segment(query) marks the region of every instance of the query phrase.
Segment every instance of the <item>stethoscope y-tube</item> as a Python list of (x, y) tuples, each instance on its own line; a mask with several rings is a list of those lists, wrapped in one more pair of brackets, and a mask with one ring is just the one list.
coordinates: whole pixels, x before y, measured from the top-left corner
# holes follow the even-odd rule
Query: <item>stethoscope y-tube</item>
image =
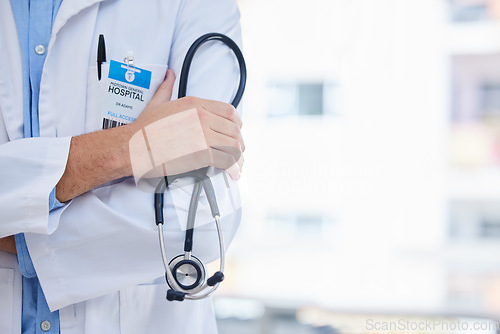
[[(170, 184), (167, 176), (162, 178), (155, 191), (155, 219), (157, 225), (162, 259), (164, 264), (166, 280), (171, 289), (167, 290), (167, 300), (171, 301), (175, 300), (180, 301), (187, 299), (203, 299), (215, 291), (224, 278), (223, 274), (225, 261), (225, 247), (220, 220), (220, 214), (213, 186), (209, 178), (206, 174), (208, 168), (203, 168), (198, 170), (184, 174), (183, 176), (193, 177), (195, 181), (189, 206), (183, 255), (179, 255), (169, 262), (166, 254), (163, 233), (164, 219), (163, 215), (164, 201), (164, 193)], [(192, 254), (194, 230), (195, 221), (201, 190), (205, 192), (210, 207), (211, 213), (216, 225), (219, 243), (220, 259), (219, 270), (205, 281), (205, 269), (203, 263)], [(200, 37), (191, 45), (185, 57), (180, 76), (178, 98), (186, 97), (188, 77), (191, 64), (196, 52), (200, 46), (209, 41), (220, 41), (227, 45), (234, 53), (238, 61), (240, 72), (240, 79), (238, 89), (231, 103), (235, 108), (239, 105), (245, 89), (246, 81), (246, 65), (241, 51), (235, 42), (225, 35), (218, 33), (209, 33)]]

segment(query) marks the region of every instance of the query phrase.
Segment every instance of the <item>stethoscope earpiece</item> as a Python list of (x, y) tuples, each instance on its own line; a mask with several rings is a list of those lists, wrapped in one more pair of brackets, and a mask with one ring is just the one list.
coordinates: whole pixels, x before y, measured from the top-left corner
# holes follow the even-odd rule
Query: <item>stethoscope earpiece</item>
[(167, 294), (166, 299), (169, 301), (183, 301), (185, 297), (186, 294), (181, 292), (176, 291), (172, 289), (167, 290)]
[(214, 275), (207, 280), (207, 285), (210, 286), (214, 286), (219, 283), (223, 281), (224, 279), (224, 275), (221, 271), (217, 271)]

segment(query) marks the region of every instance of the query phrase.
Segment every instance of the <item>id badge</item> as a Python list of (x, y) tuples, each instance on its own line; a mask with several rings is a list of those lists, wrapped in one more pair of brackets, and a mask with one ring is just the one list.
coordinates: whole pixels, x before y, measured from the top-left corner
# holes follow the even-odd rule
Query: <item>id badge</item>
[(102, 111), (102, 129), (107, 129), (131, 123), (138, 117), (146, 105), (148, 100), (148, 96), (151, 82), (151, 71), (132, 66), (119, 62), (111, 60), (110, 63), (108, 78)]

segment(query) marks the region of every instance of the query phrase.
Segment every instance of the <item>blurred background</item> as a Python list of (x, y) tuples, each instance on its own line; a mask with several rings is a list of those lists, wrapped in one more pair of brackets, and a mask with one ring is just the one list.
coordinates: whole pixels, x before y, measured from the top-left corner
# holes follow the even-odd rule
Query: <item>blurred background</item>
[(250, 77), (243, 107), (246, 150), (242, 187), (244, 216), (241, 228), (228, 253), (226, 280), (214, 298), (220, 334), (371, 333), (462, 333), (459, 329), (412, 331), (409, 325), (384, 330), (381, 325), (405, 319), (413, 323), (442, 321), (449, 324), (479, 322), (483, 328), (465, 333), (496, 333), (500, 311), (500, 0), (240, 0), (244, 47)]

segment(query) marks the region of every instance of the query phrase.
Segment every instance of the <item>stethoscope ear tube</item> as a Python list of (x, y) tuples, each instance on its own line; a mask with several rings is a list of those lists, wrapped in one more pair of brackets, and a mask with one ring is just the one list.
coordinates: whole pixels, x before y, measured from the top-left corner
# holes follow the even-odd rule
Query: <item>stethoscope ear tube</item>
[(218, 33), (207, 33), (196, 40), (188, 50), (182, 67), (179, 84), (178, 98), (186, 97), (189, 70), (195, 54), (200, 46), (209, 41), (213, 41), (217, 40), (222, 42), (228, 46), (234, 53), (238, 61), (240, 72), (240, 79), (238, 89), (231, 103), (235, 108), (238, 106), (242, 98), (246, 84), (247, 73), (245, 61), (242, 52), (236, 43), (226, 35)]
[(168, 188), (168, 180), (166, 176), (162, 178), (155, 191), (155, 217), (156, 225), (163, 224), (164, 222), (163, 214), (164, 200), (164, 191), (165, 193), (167, 186)]
[(196, 213), (198, 206), (198, 201), (201, 194), (201, 190), (202, 186), (198, 181), (194, 186), (189, 208), (188, 215), (184, 248), (184, 252), (192, 252), (193, 240), (194, 227), (195, 221)]
[(201, 181), (203, 188), (206, 194), (207, 200), (209, 204), (211, 211), (212, 217), (220, 216), (220, 214), (216, 199), (215, 192), (211, 181), (208, 177)]

